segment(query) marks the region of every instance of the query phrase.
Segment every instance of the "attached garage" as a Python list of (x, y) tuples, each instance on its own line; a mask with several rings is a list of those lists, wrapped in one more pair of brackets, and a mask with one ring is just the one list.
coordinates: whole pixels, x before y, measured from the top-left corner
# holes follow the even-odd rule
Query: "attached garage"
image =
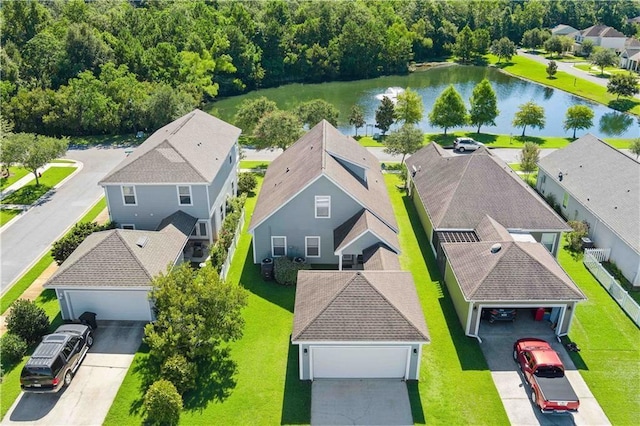
[(311, 346), (311, 378), (395, 378), (404, 379), (408, 378), (408, 370), (411, 346), (403, 346)]
[(150, 302), (148, 298), (148, 290), (105, 290), (101, 289), (89, 290), (73, 290), (57, 289), (58, 298), (61, 302), (62, 312), (63, 319), (76, 320), (83, 312), (87, 311), (97, 313), (97, 320), (119, 320), (152, 321), (152, 311)]
[(418, 380), (422, 345), (429, 342), (428, 332), (411, 274), (407, 272), (371, 270), (359, 271), (299, 271), (297, 284), (292, 343), (299, 346), (300, 380), (331, 379), (391, 378), (410, 380)]

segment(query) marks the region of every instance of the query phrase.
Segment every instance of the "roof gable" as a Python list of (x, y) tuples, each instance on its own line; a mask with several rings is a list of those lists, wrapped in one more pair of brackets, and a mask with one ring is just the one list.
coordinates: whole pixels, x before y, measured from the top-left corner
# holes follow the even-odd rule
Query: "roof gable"
[(367, 232), (371, 232), (385, 243), (392, 247), (397, 252), (399, 252), (399, 244), (396, 233), (367, 210), (363, 209), (334, 230), (334, 248), (335, 252), (339, 252), (354, 242)]
[(585, 37), (610, 37), (627, 38), (624, 34), (614, 28), (604, 25), (595, 25), (585, 29), (581, 31), (581, 35)]
[(340, 271), (300, 271), (298, 277), (294, 324), (292, 340), (363, 341), (429, 341), (428, 332), (422, 311), (410, 273), (398, 271), (362, 271), (358, 272)]
[(100, 184), (144, 183), (148, 184), (159, 183), (211, 183), (223, 165), (228, 159), (229, 152), (236, 143), (241, 131), (236, 127), (197, 109), (168, 124), (155, 132), (118, 165), (106, 175)]
[[(539, 161), (539, 166), (549, 179), (553, 179), (555, 183), (565, 190), (576, 200), (599, 218), (634, 249), (640, 253), (640, 163), (633, 158), (614, 148), (590, 133), (570, 143), (567, 147), (552, 153)], [(558, 181), (557, 176), (561, 170), (563, 174), (563, 181)]]

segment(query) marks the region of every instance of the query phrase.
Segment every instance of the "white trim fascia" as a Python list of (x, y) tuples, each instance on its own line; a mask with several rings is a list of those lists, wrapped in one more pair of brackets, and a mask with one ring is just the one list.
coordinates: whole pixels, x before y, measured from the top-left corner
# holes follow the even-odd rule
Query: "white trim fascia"
[[(397, 234), (399, 233), (399, 229), (391, 225), (372, 210), (366, 206), (352, 194), (350, 193), (343, 187), (333, 179), (327, 175), (323, 171), (321, 174), (340, 189), (348, 196), (352, 199), (363, 208), (367, 210), (387, 226), (393, 230)], [(390, 199), (388, 203), (391, 203)], [(394, 216), (395, 218), (395, 213)]]
[(371, 233), (375, 237), (393, 249), (397, 254), (402, 254), (399, 248), (390, 243), (385, 239), (380, 236), (369, 228), (368, 228), (354, 238), (345, 246), (341, 247), (339, 251), (334, 251), (334, 254), (337, 255), (343, 253), (345, 249), (346, 249), (362, 237), (367, 233)]
[(469, 303), (468, 301), (468, 315), (466, 324), (465, 329), (465, 334), (469, 334), (470, 332), (471, 321), (473, 314), (473, 306), (475, 303), (474, 301), (470, 301)]
[(213, 182), (200, 181), (196, 182), (156, 182), (152, 183), (148, 182), (147, 183), (143, 183), (135, 182), (137, 183), (127, 182), (115, 182), (101, 183), (101, 186), (132, 186), (130, 185), (137, 186), (178, 186), (176, 185), (188, 186), (209, 185)]
[[(104, 196), (106, 201), (106, 205), (109, 216), (109, 221), (113, 223), (113, 219), (111, 211), (109, 198), (108, 193), (108, 192), (104, 187)], [(95, 206), (97, 203), (97, 202), (93, 205)]]
[(314, 183), (321, 177), (325, 175), (321, 173), (313, 179), (302, 188), (294, 194), (287, 200), (281, 204), (281, 205), (266, 216), (260, 221), (253, 226), (249, 227), (248, 231), (254, 230), (261, 225), (290, 202), (303, 192)]
[[(179, 207), (194, 206), (193, 201), (192, 186), (190, 185), (176, 185), (176, 189), (178, 200), (178, 205)], [(190, 203), (186, 204), (182, 204), (180, 201), (180, 187), (187, 187), (189, 191), (189, 197)]]
[(326, 346), (344, 346), (355, 347), (366, 346), (383, 347), (391, 345), (399, 346), (420, 345), (429, 343), (429, 341), (395, 341), (382, 341), (378, 340), (374, 341), (320, 341), (295, 340), (291, 340), (291, 343), (295, 345), (303, 345)]
[(256, 250), (255, 235), (255, 231), (253, 230), (249, 230), (248, 232), (251, 236), (252, 249), (253, 253), (253, 258), (254, 264), (257, 264), (256, 254), (257, 256)]
[(127, 291), (150, 291), (152, 288), (152, 286), (141, 287), (107, 286), (81, 286), (49, 285), (45, 285), (44, 288), (48, 289), (52, 289), (64, 291), (78, 290), (107, 291), (116, 291), (120, 290)]
[(299, 379), (302, 380), (303, 374), (303, 367), (304, 369), (303, 362), (303, 349), (302, 345), (299, 345), (298, 347), (299, 369)]

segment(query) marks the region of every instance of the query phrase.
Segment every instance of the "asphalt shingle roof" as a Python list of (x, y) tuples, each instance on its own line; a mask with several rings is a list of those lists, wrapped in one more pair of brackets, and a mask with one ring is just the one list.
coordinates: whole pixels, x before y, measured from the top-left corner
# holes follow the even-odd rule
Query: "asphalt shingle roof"
[[(314, 127), (273, 161), (268, 167), (250, 224), (250, 230), (254, 228), (284, 205), (311, 182), (323, 175), (330, 179), (352, 196), (365, 208), (397, 233), (397, 224), (382, 175), (377, 158), (351, 138), (342, 134), (324, 119)], [(338, 161), (345, 160), (361, 166), (366, 169), (366, 182), (362, 181)]]
[(436, 229), (473, 229), (486, 214), (508, 229), (563, 231), (571, 230), (567, 224), (507, 165), (483, 147), (472, 154), (452, 156), (435, 143), (431, 143), (407, 159), (407, 164), (410, 171), (415, 170), (412, 177), (417, 192)]
[(614, 28), (604, 25), (595, 25), (585, 29), (581, 31), (581, 35), (585, 37), (626, 37), (624, 34)]
[(63, 263), (53, 276), (45, 283), (44, 288), (71, 287), (144, 287), (149, 286), (152, 278), (161, 272), (165, 272), (168, 265), (173, 266), (184, 247), (197, 220), (182, 211), (172, 215), (173, 222), (163, 221), (161, 231), (149, 231), (116, 229), (98, 232), (89, 235)]
[(297, 283), (292, 341), (398, 341), (429, 342), (429, 336), (423, 313), (410, 272), (394, 271), (299, 271)]
[(381, 238), (396, 251), (399, 252), (399, 243), (396, 233), (382, 222), (375, 216), (365, 209), (361, 210), (334, 230), (334, 250), (338, 252), (359, 238), (364, 232), (369, 231)]
[(363, 266), (365, 270), (400, 270), (401, 268), (398, 256), (394, 251), (384, 244), (380, 243), (377, 243), (363, 250), (362, 254), (363, 258)]
[(239, 137), (241, 130), (211, 115), (197, 109), (160, 128), (155, 132), (107, 175), (99, 184), (190, 183), (211, 183), (228, 157), (230, 152)]
[[(570, 195), (607, 225), (636, 251), (640, 253), (640, 163), (592, 135), (588, 134), (570, 143), (567, 147), (552, 153), (539, 161), (539, 167), (545, 171), (548, 179), (553, 179), (555, 183), (567, 191)], [(557, 178), (560, 171), (564, 174), (561, 183)]]

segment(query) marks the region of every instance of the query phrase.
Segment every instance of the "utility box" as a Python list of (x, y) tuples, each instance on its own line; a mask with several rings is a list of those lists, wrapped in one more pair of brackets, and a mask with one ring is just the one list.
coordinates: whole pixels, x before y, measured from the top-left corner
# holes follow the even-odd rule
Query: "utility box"
[(583, 249), (587, 249), (594, 248), (594, 244), (592, 240), (589, 239), (591, 238), (586, 237), (582, 237), (584, 238), (581, 238), (582, 243), (582, 247)]
[(97, 322), (96, 319), (97, 314), (92, 312), (83, 312), (78, 318), (82, 324), (90, 326), (94, 330), (98, 328)]
[(272, 258), (266, 258), (261, 261), (261, 274), (264, 280), (269, 281), (273, 280), (274, 278), (274, 263)]

